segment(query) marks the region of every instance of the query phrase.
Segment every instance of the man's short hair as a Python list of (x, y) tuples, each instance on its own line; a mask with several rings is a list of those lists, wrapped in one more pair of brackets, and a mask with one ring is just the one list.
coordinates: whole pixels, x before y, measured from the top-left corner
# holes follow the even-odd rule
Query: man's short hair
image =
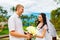
[(16, 5), (16, 12), (18, 7), (23, 7), (24, 9), (24, 6), (20, 4)]

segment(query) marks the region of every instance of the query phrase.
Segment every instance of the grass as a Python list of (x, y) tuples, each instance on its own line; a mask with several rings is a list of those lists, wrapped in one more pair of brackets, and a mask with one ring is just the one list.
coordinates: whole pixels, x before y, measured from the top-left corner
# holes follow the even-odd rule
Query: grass
[(0, 35), (8, 34), (10, 32), (7, 30), (3, 30), (5, 31), (0, 32)]
[(26, 31), (27, 26), (25, 26), (24, 25), (23, 30)]
[(2, 31), (1, 33), (0, 31), (0, 35), (4, 35), (9, 33), (9, 32), (8, 28), (4, 28)]

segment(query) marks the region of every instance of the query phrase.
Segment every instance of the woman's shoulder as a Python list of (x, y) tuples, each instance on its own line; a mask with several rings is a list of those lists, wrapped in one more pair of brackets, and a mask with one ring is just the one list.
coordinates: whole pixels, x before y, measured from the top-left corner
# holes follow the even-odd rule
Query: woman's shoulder
[(48, 28), (47, 24), (45, 24), (43, 28), (46, 29)]

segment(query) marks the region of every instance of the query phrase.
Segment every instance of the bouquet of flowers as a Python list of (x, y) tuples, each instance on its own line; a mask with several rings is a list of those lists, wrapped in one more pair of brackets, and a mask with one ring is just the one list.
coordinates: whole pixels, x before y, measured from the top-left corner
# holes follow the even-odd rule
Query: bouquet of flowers
[(27, 32), (32, 35), (32, 39), (35, 39), (35, 35), (37, 35), (37, 31), (39, 31), (35, 28), (37, 27), (30, 26), (26, 28)]

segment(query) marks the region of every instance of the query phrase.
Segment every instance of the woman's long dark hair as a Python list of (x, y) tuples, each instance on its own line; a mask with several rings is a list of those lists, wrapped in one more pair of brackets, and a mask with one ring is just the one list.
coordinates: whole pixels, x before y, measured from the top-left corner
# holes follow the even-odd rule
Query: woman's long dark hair
[[(43, 25), (41, 27), (42, 29), (44, 25), (47, 24), (46, 19), (46, 14), (44, 13), (40, 13), (41, 17), (42, 15), (43, 21)], [(38, 25), (40, 22), (40, 20), (39, 22), (37, 18), (36, 23), (37, 27)]]

